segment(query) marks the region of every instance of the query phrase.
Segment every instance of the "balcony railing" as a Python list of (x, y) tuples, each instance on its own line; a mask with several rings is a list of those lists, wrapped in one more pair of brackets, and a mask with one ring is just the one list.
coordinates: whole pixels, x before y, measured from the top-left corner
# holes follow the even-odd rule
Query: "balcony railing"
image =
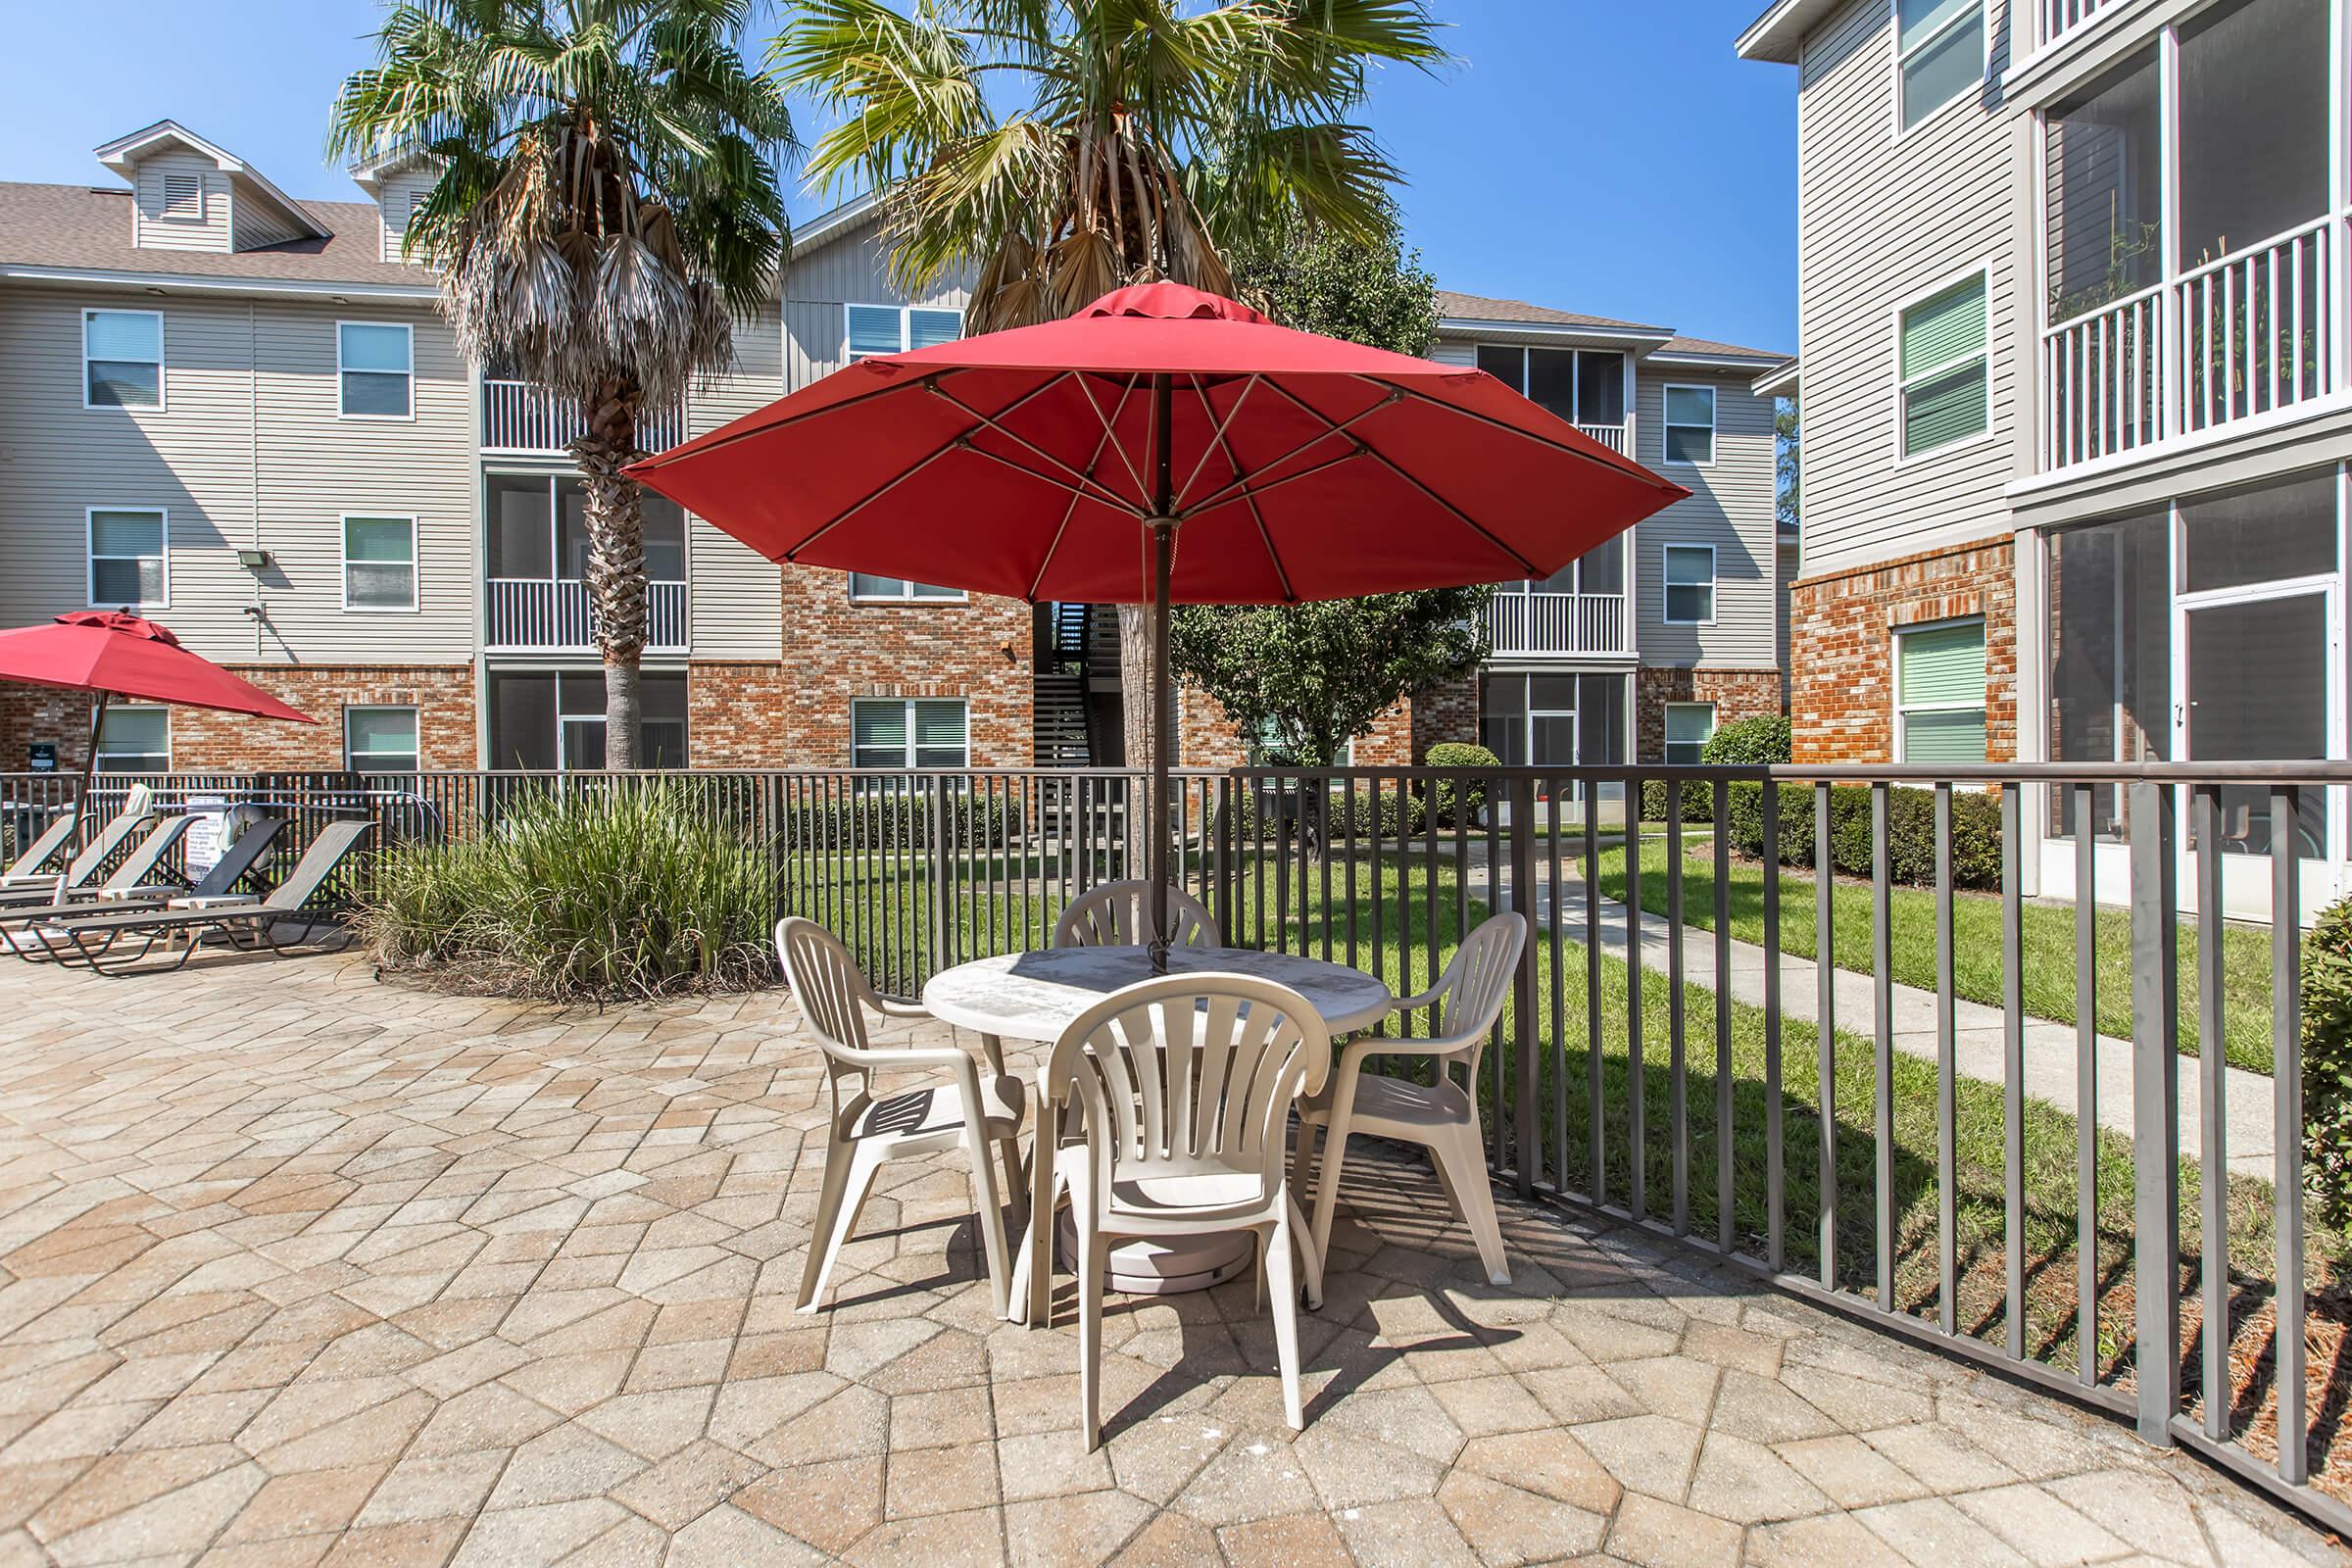
[[(486, 647), (491, 652), (595, 652), (596, 619), (584, 582), (575, 579), (491, 578), (486, 581), (487, 624)], [(648, 649), (680, 653), (688, 647), (687, 587), (683, 582), (653, 582), (648, 585)]]
[(2323, 219), (2052, 326), (2042, 333), (2039, 369), (2041, 392), (2040, 466), (2046, 471), (2123, 455), (2168, 440), (2202, 435), (2337, 391), (2330, 359), (2342, 322), (2330, 280), (2330, 247), (2339, 242), (2334, 219)]
[[(565, 452), (581, 431), (579, 410), (568, 400), (557, 398), (546, 388), (525, 381), (486, 378), (483, 382), (483, 410), (482, 450), (491, 452), (542, 454)], [(648, 452), (661, 452), (685, 440), (685, 421), (682, 408), (644, 411), (638, 428), (638, 442)]]
[(1627, 655), (1634, 652), (1625, 595), (1513, 591), (1496, 593), (1490, 603), (1486, 621), (1491, 652), (1496, 655)]
[(1630, 423), (1621, 422), (1614, 424), (1580, 423), (1576, 426), (1581, 433), (1621, 455), (1632, 456)]
[(2075, 30), (2086, 24), (2102, 12), (2113, 7), (2120, 0), (2036, 0), (2039, 19), (2038, 45), (2044, 48), (2058, 43)]

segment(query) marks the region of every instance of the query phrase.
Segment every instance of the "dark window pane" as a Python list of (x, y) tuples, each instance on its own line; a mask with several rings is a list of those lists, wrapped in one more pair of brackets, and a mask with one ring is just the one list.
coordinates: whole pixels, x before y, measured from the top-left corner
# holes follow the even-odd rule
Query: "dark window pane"
[[(2171, 735), (2169, 517), (2163, 512), (2056, 533), (2050, 540), (2049, 638), (2050, 754), (2054, 760), (2098, 762), (2159, 760), (2169, 756)], [(2091, 829), (2100, 838), (2120, 839), (2125, 830), (2123, 797), (2110, 785), (2094, 791)], [(2071, 836), (2075, 827), (2073, 790), (2052, 789), (2055, 833)]]
[(685, 580), (685, 539), (683, 511), (676, 502), (648, 491), (641, 495), (641, 510), (644, 525), (647, 571), (650, 580), (658, 582), (681, 582)]
[(548, 578), (552, 573), (549, 482), (544, 478), (493, 474), (488, 480), (488, 570), (493, 578)]
[(1480, 345), (1476, 351), (1478, 368), (1495, 376), (1514, 391), (1524, 392), (1526, 385), (1526, 351), (1518, 346)]
[(2336, 481), (2331, 471), (2185, 503), (2181, 507), (2184, 542), (2183, 592), (2196, 592), (2333, 572), (2337, 554)]
[(1540, 674), (1529, 677), (1530, 707), (1534, 711), (1574, 711), (1577, 706), (1577, 676), (1570, 674), (1557, 675)]
[(555, 675), (541, 673), (492, 674), (490, 682), (490, 763), (493, 768), (548, 770), (556, 767)]
[(342, 376), (342, 410), (345, 415), (404, 417), (410, 414), (410, 377), (405, 374), (346, 370)]
[(92, 361), (89, 367), (88, 402), (95, 406), (122, 407), (157, 407), (161, 401), (161, 370), (158, 365)]
[(2160, 275), (2161, 135), (2156, 64), (2152, 51), (2138, 57), (2048, 114), (2046, 187), (2049, 318), (2058, 322), (2099, 308), (2155, 283)]
[(585, 487), (576, 479), (564, 478), (558, 482), (559, 512), (557, 521), (556, 547), (559, 576), (571, 580), (583, 579), (590, 551), (590, 537), (585, 515)]
[(1579, 591), (1590, 594), (1621, 594), (1624, 590), (1624, 535), (1620, 534), (1588, 552), (1576, 564)]
[(1573, 351), (1549, 349), (1529, 349), (1528, 354), (1528, 398), (1564, 420), (1576, 420), (1576, 356)]
[(1589, 424), (1622, 424), (1625, 417), (1624, 355), (1620, 353), (1584, 351), (1578, 354), (1578, 421)]
[(2180, 30), (2180, 264), (2188, 269), (2314, 220), (2326, 211), (2328, 171), (2328, 7), (2325, 0), (2232, 0), (2203, 13)]
[(1620, 763), (1626, 760), (1624, 742), (1627, 677), (1613, 674), (1587, 674), (1580, 677), (1580, 761), (1595, 765)]
[[(2187, 759), (2214, 761), (2312, 760), (2326, 757), (2328, 620), (2326, 596), (2314, 593), (2187, 611)], [(2224, 790), (2222, 846), (2229, 853), (2262, 854), (2269, 850), (2267, 794), (2254, 788)], [(2327, 790), (2309, 789), (2299, 793), (2302, 854), (2316, 858), (2325, 853)]]

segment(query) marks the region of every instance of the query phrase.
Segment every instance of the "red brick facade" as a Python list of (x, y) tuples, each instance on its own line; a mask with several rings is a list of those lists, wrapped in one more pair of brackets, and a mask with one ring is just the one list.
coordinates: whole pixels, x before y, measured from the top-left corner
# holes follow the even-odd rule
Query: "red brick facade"
[[(476, 765), (476, 701), (472, 667), (463, 664), (413, 666), (228, 666), (241, 676), (318, 721), (308, 726), (183, 708), (172, 709), (170, 720), (171, 756), (174, 769), (239, 771), (327, 771), (344, 767), (344, 710), (353, 706), (414, 707), (417, 710), (421, 762), (428, 769), (467, 769)], [(0, 771), (24, 768), (32, 742), (55, 743), (60, 770), (77, 770), (85, 760), (91, 700), (87, 694), (10, 685), (0, 687)]]
[(790, 674), (783, 664), (771, 662), (691, 662), (687, 670), (688, 755), (691, 765), (714, 769), (794, 767), (806, 760), (793, 753), (784, 722)]
[[(974, 595), (967, 602), (921, 600), (876, 604), (850, 600), (844, 574), (830, 569), (781, 566), (784, 674), (774, 688), (776, 748), (760, 754), (801, 766), (823, 768), (850, 765), (851, 703), (860, 697), (961, 697), (968, 703), (970, 761), (976, 767), (1029, 767), (1035, 757), (1033, 612), (1015, 600)], [(705, 745), (706, 732), (690, 733), (690, 751), (698, 764), (722, 765)]]
[[(1419, 764), (1429, 746), (1441, 741), (1476, 739), (1476, 685), (1474, 677), (1405, 699), (1382, 713), (1353, 747), (1354, 765), (1390, 767)], [(1248, 760), (1246, 745), (1218, 703), (1197, 688), (1186, 685), (1179, 726), (1183, 765), (1193, 767), (1226, 767), (1242, 765)]]
[(1782, 676), (1778, 668), (1748, 669), (1662, 666), (1643, 666), (1635, 673), (1636, 760), (1654, 761), (1664, 759), (1664, 710), (1667, 704), (1707, 703), (1714, 705), (1716, 724), (1783, 711)]
[(1790, 647), (1794, 760), (1799, 763), (1881, 762), (1893, 760), (1893, 636), (1902, 627), (1981, 615), (1985, 625), (1987, 756), (1994, 761), (2017, 757), (2017, 654), (2014, 546), (2006, 536), (1800, 580), (1791, 587)]

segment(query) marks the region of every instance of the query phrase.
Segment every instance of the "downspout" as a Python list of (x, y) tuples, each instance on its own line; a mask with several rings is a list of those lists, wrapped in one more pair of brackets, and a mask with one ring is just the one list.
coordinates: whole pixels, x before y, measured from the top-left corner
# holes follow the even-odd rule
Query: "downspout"
[[(262, 495), (259, 447), (259, 404), (258, 313), (255, 301), (248, 299), (249, 493), (251, 515), (251, 548), (257, 552), (263, 551)], [(264, 656), (264, 629), (266, 617), (261, 571), (257, 568), (250, 573), (253, 579), (253, 605), (254, 660), (259, 663)]]

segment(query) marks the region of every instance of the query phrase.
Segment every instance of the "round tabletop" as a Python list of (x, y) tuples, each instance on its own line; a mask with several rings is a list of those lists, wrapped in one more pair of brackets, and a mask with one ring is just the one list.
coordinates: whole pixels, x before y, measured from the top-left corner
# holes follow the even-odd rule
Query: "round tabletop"
[[(1141, 946), (1089, 946), (1000, 956), (967, 962), (934, 975), (921, 992), (924, 1007), (940, 1020), (991, 1036), (1051, 1044), (1081, 1011), (1114, 990), (1152, 978), (1148, 949)], [(1178, 947), (1168, 950), (1170, 974), (1236, 973), (1278, 983), (1298, 991), (1315, 1007), (1335, 1036), (1372, 1027), (1387, 1015), (1393, 995), (1381, 978), (1348, 966), (1298, 956), (1222, 947)]]

